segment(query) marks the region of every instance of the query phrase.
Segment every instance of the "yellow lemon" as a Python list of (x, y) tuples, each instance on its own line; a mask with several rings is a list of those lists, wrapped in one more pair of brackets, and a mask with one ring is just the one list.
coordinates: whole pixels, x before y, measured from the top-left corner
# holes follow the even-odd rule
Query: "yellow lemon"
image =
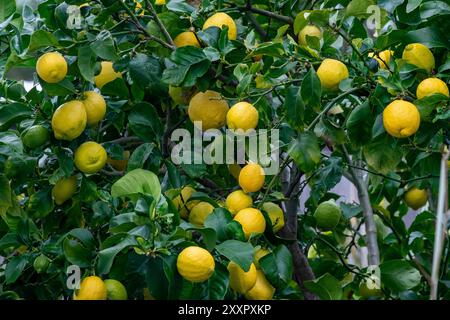
[(71, 141), (80, 136), (86, 127), (87, 120), (87, 116), (85, 108), (82, 102), (75, 100), (64, 103), (58, 107), (54, 113), (52, 117), (51, 123), (55, 138), (59, 140), (64, 140)]
[(266, 226), (266, 222), (263, 215), (260, 210), (253, 208), (247, 208), (241, 210), (235, 215), (234, 220), (240, 223), (242, 227), (244, 233), (247, 239), (253, 234), (262, 234), (265, 230)]
[(326, 59), (322, 61), (322, 62), (317, 71), (317, 75), (320, 79), (321, 85), (325, 90), (334, 91), (338, 90), (340, 82), (345, 79), (349, 77), (349, 73), (347, 68), (345, 64), (337, 60), (333, 59)]
[(127, 291), (124, 285), (120, 282), (116, 280), (112, 279), (108, 279), (104, 281), (104, 282), (107, 289), (107, 299), (110, 300), (127, 300), (128, 296)]
[(74, 161), (77, 168), (82, 172), (88, 174), (92, 174), (97, 172), (101, 170), (104, 166), (106, 164), (107, 156), (106, 150), (99, 144), (92, 141), (88, 141), (79, 146), (75, 153), (75, 157)]
[(253, 260), (255, 265), (257, 269), (260, 269), (259, 260), (265, 256), (269, 254), (270, 254), (271, 251), (265, 248), (261, 248), (257, 250), (256, 250), (254, 254), (254, 258)]
[(181, 251), (177, 258), (177, 269), (181, 276), (187, 280), (193, 282), (202, 282), (207, 280), (213, 274), (215, 267), (215, 262), (213, 256), (206, 250), (200, 247), (194, 246), (190, 246)]
[(129, 158), (130, 156), (130, 151), (124, 151), (123, 154), (123, 159), (119, 160), (116, 160), (109, 157), (107, 159), (107, 163), (111, 165), (115, 170), (120, 171), (125, 171), (127, 167)]
[(386, 50), (379, 52), (377, 56), (372, 52), (373, 53), (369, 53), (369, 57), (371, 57), (375, 59), (378, 63), (381, 69), (388, 69), (389, 64), (392, 56), (393, 56), (393, 51), (391, 50)]
[(405, 138), (410, 136), (414, 134), (418, 129), (420, 125), (420, 115), (418, 110), (416, 106), (409, 102), (402, 100), (395, 100), (386, 107), (383, 112), (383, 124), (386, 131), (391, 135), (398, 138)]
[(155, 0), (155, 5), (165, 5), (166, 4), (166, 0)]
[(415, 210), (416, 210), (422, 207), (427, 203), (428, 199), (428, 194), (426, 190), (422, 190), (415, 187), (410, 188), (405, 194), (404, 198), (407, 205), (411, 208)]
[(189, 214), (189, 222), (199, 227), (202, 227), (207, 217), (213, 212), (214, 208), (210, 203), (206, 202), (200, 202), (194, 206), (191, 210)]
[(225, 124), (226, 118), (227, 113), (229, 109), (228, 103), (223, 99), (219, 93), (214, 91), (209, 90), (205, 92), (200, 92), (195, 95), (191, 100), (189, 104), (188, 113), (191, 120), (197, 126), (201, 125), (202, 130), (206, 130), (214, 128), (219, 129)]
[(322, 39), (322, 31), (317, 27), (313, 25), (307, 25), (299, 32), (298, 37), (298, 41), (300, 45), (307, 46), (307, 41), (306, 36), (315, 37)]
[(84, 105), (86, 110), (87, 118), (87, 123), (91, 126), (97, 125), (104, 117), (106, 113), (106, 104), (105, 100), (102, 95), (101, 95), (96, 92), (92, 91), (88, 91), (83, 93), (84, 99), (81, 101)]
[(267, 202), (262, 205), (262, 209), (267, 212), (268, 215), (272, 223), (272, 227), (274, 232), (277, 232), (283, 228), (285, 223), (283, 209), (282, 211), (281, 207), (276, 204), (272, 202)]
[(246, 272), (237, 264), (233, 262), (230, 262), (227, 268), (229, 272), (229, 279), (230, 287), (235, 291), (241, 294), (245, 293), (249, 290), (255, 285), (257, 278), (257, 271), (255, 265), (252, 263), (248, 271)]
[(203, 30), (206, 30), (207, 28), (215, 26), (215, 27), (222, 28), (225, 24), (228, 28), (228, 38), (231, 40), (236, 40), (237, 36), (237, 29), (236, 25), (234, 21), (228, 14), (221, 12), (220, 12), (213, 15), (206, 20), (203, 26)]
[(235, 163), (228, 165), (228, 169), (231, 175), (237, 180), (239, 179), (239, 175), (241, 170), (241, 166), (239, 164)]
[(231, 107), (226, 116), (228, 128), (234, 130), (243, 130), (244, 132), (251, 129), (255, 129), (258, 123), (259, 115), (257, 109), (251, 104), (247, 102), (239, 102)]
[(254, 163), (250, 163), (241, 169), (239, 176), (239, 184), (245, 193), (252, 192), (256, 192), (260, 190), (264, 184), (265, 178), (265, 174), (263, 168), (259, 165)]
[(189, 46), (200, 47), (200, 44), (194, 32), (189, 31), (185, 31), (176, 36), (174, 40), (174, 44), (179, 48), (180, 47)]
[(49, 52), (39, 57), (36, 66), (37, 73), (41, 79), (49, 83), (57, 83), (61, 81), (66, 77), (68, 69), (67, 62), (61, 54), (57, 52)]
[(418, 43), (411, 43), (413, 44), (408, 44), (405, 48), (403, 52), (402, 57), (407, 63), (414, 65), (421, 69), (425, 69), (429, 74), (435, 66), (435, 60), (433, 55), (431, 51), (425, 45)]
[(56, 204), (59, 205), (63, 204), (64, 202), (68, 200), (76, 193), (77, 187), (77, 178), (76, 176), (72, 176), (68, 178), (63, 178), (58, 181), (54, 186), (52, 189), (52, 196), (55, 201)]
[(103, 280), (96, 276), (91, 276), (84, 278), (80, 285), (80, 289), (76, 293), (74, 296), (74, 300), (106, 300), (107, 296), (107, 289), (105, 284)]
[(194, 206), (200, 202), (200, 201), (197, 200), (193, 201), (189, 201), (189, 200), (192, 195), (192, 194), (196, 192), (196, 190), (190, 186), (185, 186), (181, 191), (180, 195), (179, 195), (172, 200), (174, 204), (178, 210), (181, 217), (185, 219), (188, 218), (189, 212)]
[(100, 89), (106, 84), (115, 80), (118, 78), (122, 78), (122, 74), (120, 72), (116, 72), (113, 67), (113, 63), (109, 61), (105, 61), (101, 62), (101, 69), (100, 73), (96, 76), (95, 77), (95, 85)]
[(255, 285), (248, 291), (245, 294), (245, 298), (249, 300), (270, 300), (272, 299), (275, 292), (275, 288), (269, 283), (264, 274), (261, 270), (257, 270), (257, 277)]
[(253, 203), (251, 196), (250, 196), (241, 190), (236, 190), (228, 195), (226, 199), (226, 205), (227, 209), (231, 212), (233, 216), (243, 209), (252, 207)]
[(440, 93), (448, 97), (449, 97), (449, 90), (445, 82), (437, 78), (428, 78), (424, 80), (418, 85), (416, 92), (416, 95), (418, 99), (423, 99), (423, 98), (431, 95)]

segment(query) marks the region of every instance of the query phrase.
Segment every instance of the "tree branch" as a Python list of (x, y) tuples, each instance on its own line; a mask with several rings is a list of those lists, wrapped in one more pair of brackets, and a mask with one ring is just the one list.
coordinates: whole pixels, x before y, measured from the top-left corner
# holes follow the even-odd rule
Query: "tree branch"
[(166, 39), (166, 40), (171, 46), (175, 48), (176, 47), (174, 42), (169, 33), (157, 14), (157, 13), (152, 4), (151, 1), (147, 0), (146, 1), (146, 5), (150, 10), (155, 21)]

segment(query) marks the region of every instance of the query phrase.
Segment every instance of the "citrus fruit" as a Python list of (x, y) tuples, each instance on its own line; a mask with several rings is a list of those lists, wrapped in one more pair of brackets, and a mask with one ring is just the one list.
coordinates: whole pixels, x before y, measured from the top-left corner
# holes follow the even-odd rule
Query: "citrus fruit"
[(175, 46), (179, 48), (180, 47), (189, 46), (200, 47), (200, 44), (194, 32), (188, 31), (186, 31), (181, 33), (175, 37), (174, 42)]
[(85, 108), (82, 102), (75, 100), (64, 103), (58, 107), (54, 113), (52, 118), (51, 123), (55, 138), (59, 140), (64, 140), (71, 141), (80, 136), (86, 127), (87, 120), (87, 116)]
[(245, 293), (245, 298), (249, 300), (270, 300), (272, 299), (275, 292), (275, 288), (269, 283), (264, 274), (261, 270), (257, 270), (256, 273), (257, 273), (256, 282), (255, 284), (250, 290)]
[(250, 208), (253, 204), (253, 200), (252, 200), (251, 196), (250, 196), (241, 190), (236, 190), (228, 195), (226, 199), (226, 205), (227, 209), (231, 212), (233, 216), (241, 210), (246, 208)]
[(313, 25), (307, 25), (299, 32), (298, 37), (298, 41), (300, 45), (307, 46), (307, 41), (306, 36), (315, 37), (322, 39), (322, 31), (317, 27)]
[(260, 265), (259, 264), (260, 259), (269, 254), (270, 254), (271, 251), (265, 248), (261, 248), (257, 250), (256, 250), (254, 254), (254, 258), (253, 260), (255, 265), (257, 269), (260, 269)]
[(407, 63), (414, 65), (421, 69), (425, 69), (429, 74), (435, 66), (435, 60), (433, 55), (431, 51), (424, 45), (420, 43), (411, 43), (413, 44), (408, 44), (405, 48), (403, 52), (402, 57)]
[(215, 264), (213, 256), (206, 250), (200, 247), (194, 246), (190, 246), (181, 251), (177, 258), (177, 269), (181, 276), (187, 280), (193, 282), (202, 282), (207, 280), (214, 272)]
[(127, 167), (129, 158), (130, 156), (130, 151), (124, 151), (123, 154), (123, 159), (117, 160), (110, 157), (107, 158), (107, 163), (111, 165), (115, 170), (120, 171), (125, 171)]
[(229, 109), (228, 103), (224, 100), (218, 92), (208, 90), (205, 92), (200, 92), (195, 95), (191, 100), (189, 104), (188, 113), (191, 120), (196, 126), (201, 125), (195, 122), (201, 122), (202, 130), (206, 130), (214, 128), (219, 129), (225, 124), (226, 120), (226, 116)]
[(105, 149), (99, 144), (95, 142), (89, 141), (79, 146), (75, 153), (75, 157), (74, 161), (77, 168), (82, 172), (88, 174), (92, 174), (97, 172), (101, 170), (104, 166), (106, 162), (107, 158), (107, 154)]
[(425, 97), (435, 94), (442, 94), (448, 97), (449, 97), (449, 90), (445, 82), (437, 78), (428, 78), (424, 80), (418, 85), (416, 92), (416, 95), (418, 99), (422, 99)]
[(251, 129), (255, 129), (258, 124), (259, 115), (257, 109), (251, 104), (247, 102), (239, 102), (231, 107), (226, 116), (227, 124), (228, 128), (234, 130), (243, 130), (244, 132)]
[(106, 84), (113, 81), (118, 78), (122, 78), (122, 74), (120, 72), (116, 72), (113, 67), (113, 63), (109, 61), (105, 61), (101, 62), (101, 70), (99, 74), (94, 78), (95, 82), (95, 85), (100, 89)]
[(61, 179), (53, 186), (52, 191), (52, 196), (55, 201), (56, 205), (61, 205), (66, 201), (72, 198), (72, 196), (76, 193), (77, 187), (77, 178), (76, 176), (72, 176), (68, 178), (63, 178)]
[(50, 259), (46, 256), (42, 254), (41, 254), (37, 257), (36, 257), (33, 263), (33, 267), (37, 273), (45, 273), (48, 268), (50, 264)]
[(395, 100), (386, 107), (383, 112), (383, 124), (386, 131), (391, 135), (398, 138), (405, 138), (410, 136), (414, 134), (418, 129), (420, 125), (420, 115), (418, 110), (416, 106), (408, 101), (400, 100)]
[(203, 26), (203, 30), (206, 30), (207, 28), (215, 26), (215, 27), (222, 28), (225, 24), (228, 28), (228, 38), (231, 40), (236, 40), (237, 36), (237, 29), (236, 25), (234, 21), (228, 14), (221, 12), (220, 12), (213, 15), (206, 20)]
[(44, 126), (40, 125), (33, 125), (24, 131), (21, 136), (22, 141), (25, 146), (32, 149), (37, 148), (41, 146), (47, 142), (50, 136), (49, 131)]
[(180, 195), (179, 195), (172, 200), (174, 204), (178, 210), (181, 217), (185, 219), (188, 218), (189, 212), (194, 206), (200, 202), (200, 201), (197, 200), (193, 201), (189, 201), (189, 200), (192, 195), (192, 194), (196, 192), (196, 190), (190, 186), (185, 186), (181, 191)]
[(104, 281), (104, 282), (107, 292), (107, 300), (127, 300), (128, 298), (127, 291), (124, 285), (120, 282), (116, 280), (112, 279), (108, 279)]
[(364, 298), (377, 297), (381, 295), (382, 293), (379, 283), (379, 278), (373, 275), (363, 280), (362, 280), (360, 284), (359, 290), (360, 292), (360, 296)]
[(67, 62), (61, 54), (57, 52), (48, 52), (38, 58), (36, 66), (37, 73), (41, 79), (42, 79), (46, 82), (51, 83), (57, 83), (61, 81), (66, 77), (68, 69)]
[(254, 163), (250, 163), (241, 169), (239, 176), (239, 184), (245, 193), (252, 192), (256, 192), (260, 190), (264, 184), (265, 178), (265, 174), (263, 168), (259, 165)]
[(189, 222), (195, 225), (200, 227), (203, 226), (206, 219), (213, 211), (214, 210), (214, 206), (207, 202), (200, 202), (194, 206), (190, 211), (189, 216)]
[(246, 272), (237, 264), (231, 261), (228, 265), (227, 269), (229, 273), (229, 281), (231, 289), (241, 294), (245, 293), (249, 290), (255, 285), (257, 277), (257, 271), (255, 265), (252, 263), (248, 271)]
[(237, 180), (239, 179), (239, 175), (241, 170), (241, 166), (240, 165), (236, 163), (231, 163), (233, 164), (228, 164), (228, 169), (231, 175)]
[(317, 76), (318, 76), (322, 86), (325, 90), (334, 91), (338, 90), (340, 82), (345, 79), (349, 77), (349, 73), (347, 68), (345, 64), (337, 60), (333, 59), (327, 59), (329, 58), (323, 60), (317, 71)]
[(280, 206), (272, 202), (265, 202), (262, 206), (262, 208), (268, 215), (272, 223), (272, 227), (274, 232), (277, 232), (283, 228), (285, 223), (284, 215), (283, 211)]
[(314, 213), (314, 217), (316, 221), (318, 227), (324, 231), (329, 231), (334, 229), (338, 224), (342, 214), (339, 206), (332, 200), (321, 202)]
[(384, 69), (388, 69), (389, 64), (392, 56), (393, 56), (393, 51), (391, 50), (386, 50), (379, 52), (377, 56), (374, 52), (369, 53), (369, 57), (371, 57), (377, 61), (380, 68)]
[(86, 111), (87, 119), (87, 124), (91, 126), (97, 125), (104, 117), (106, 113), (106, 103), (102, 95), (101, 95), (96, 92), (92, 91), (88, 91), (83, 93), (84, 99), (81, 101), (85, 107)]
[(87, 277), (81, 282), (79, 290), (75, 293), (74, 298), (76, 300), (106, 300), (107, 296), (107, 289), (105, 284), (103, 280), (95, 275)]
[(415, 187), (411, 187), (405, 194), (404, 199), (409, 208), (416, 210), (422, 207), (427, 203), (428, 199), (428, 195), (427, 190), (422, 190)]
[(247, 239), (253, 234), (262, 234), (265, 230), (266, 226), (266, 222), (263, 215), (260, 210), (253, 208), (247, 208), (241, 210), (234, 216), (234, 220), (240, 223), (242, 227), (244, 233)]
[(169, 85), (169, 87), (168, 91), (169, 95), (172, 99), (177, 105), (188, 105), (191, 98), (195, 91), (195, 88), (176, 87), (174, 86)]
[(155, 5), (165, 5), (166, 4), (166, 0), (155, 0)]

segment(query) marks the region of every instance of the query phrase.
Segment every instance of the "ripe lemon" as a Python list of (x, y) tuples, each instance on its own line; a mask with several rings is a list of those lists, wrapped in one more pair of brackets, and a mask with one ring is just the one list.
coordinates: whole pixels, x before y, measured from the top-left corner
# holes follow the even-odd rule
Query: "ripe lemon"
[(206, 202), (201, 202), (192, 207), (192, 208), (189, 214), (189, 222), (199, 227), (202, 227), (207, 217), (213, 212), (214, 208), (210, 203)]
[(82, 102), (75, 100), (64, 103), (58, 107), (54, 113), (52, 119), (51, 123), (55, 138), (59, 140), (65, 140), (69, 141), (73, 140), (79, 136), (85, 130), (87, 121), (87, 116), (85, 108)]
[(249, 270), (246, 272), (237, 264), (233, 262), (230, 262), (227, 268), (229, 272), (229, 279), (230, 287), (235, 291), (241, 294), (245, 293), (249, 290), (255, 285), (257, 278), (257, 271), (255, 265), (252, 263)]
[(200, 247), (194, 246), (190, 246), (181, 251), (177, 259), (177, 267), (178, 271), (182, 277), (189, 281), (194, 282), (202, 282), (207, 280), (213, 274), (215, 267), (215, 262), (213, 256), (206, 250)]
[(49, 83), (57, 83), (61, 81), (65, 78), (67, 74), (68, 68), (67, 62), (61, 54), (57, 52), (49, 52), (39, 57), (36, 66), (37, 73), (41, 79)]
[(97, 125), (104, 117), (106, 113), (106, 104), (105, 100), (102, 95), (101, 95), (96, 92), (92, 91), (88, 91), (83, 93), (84, 98), (81, 102), (84, 104), (86, 110), (87, 118), (87, 124), (91, 126)]
[(127, 300), (128, 296), (127, 291), (124, 285), (120, 282), (116, 280), (112, 279), (108, 279), (104, 281), (107, 291), (107, 299), (110, 300)]
[(74, 300), (106, 300), (107, 296), (107, 289), (105, 284), (103, 280), (96, 276), (91, 276), (84, 278), (80, 285), (80, 289), (74, 295)]
[(414, 134), (418, 129), (420, 125), (420, 115), (418, 110), (416, 106), (409, 102), (402, 100), (395, 100), (386, 107), (383, 112), (383, 124), (386, 131), (391, 135), (398, 138), (405, 138), (410, 136)]
[(251, 129), (255, 129), (258, 123), (259, 115), (257, 110), (252, 104), (245, 102), (239, 102), (231, 107), (226, 116), (228, 128), (234, 130), (243, 130), (244, 132)]
[(50, 259), (46, 256), (42, 254), (41, 254), (34, 260), (33, 265), (33, 267), (38, 274), (46, 272), (50, 264)]
[(379, 52), (377, 56), (372, 52), (373, 53), (369, 53), (369, 57), (371, 57), (377, 61), (379, 65), (380, 68), (384, 69), (388, 69), (389, 64), (392, 56), (393, 56), (393, 51), (391, 50), (386, 50)]
[(175, 37), (174, 42), (175, 46), (179, 48), (180, 47), (189, 46), (200, 47), (200, 44), (194, 32), (188, 31), (186, 31), (181, 33)]
[(428, 78), (424, 80), (418, 85), (416, 92), (416, 95), (418, 99), (423, 99), (424, 97), (439, 93), (449, 97), (449, 90), (445, 82), (437, 78)]
[(155, 0), (155, 5), (165, 5), (166, 4), (166, 0)]
[(109, 157), (107, 159), (107, 163), (111, 165), (115, 170), (120, 171), (125, 171), (127, 167), (129, 158), (130, 158), (130, 151), (124, 151), (123, 154), (123, 159), (119, 160), (111, 159), (113, 158)]
[(264, 184), (265, 178), (265, 174), (263, 168), (259, 165), (254, 163), (250, 163), (241, 169), (239, 176), (239, 185), (246, 193), (251, 192), (256, 192), (260, 190)]
[(404, 199), (409, 208), (416, 210), (422, 207), (427, 203), (428, 199), (428, 194), (426, 190), (422, 190), (415, 187), (410, 188), (405, 194)]
[(234, 220), (240, 223), (242, 227), (244, 233), (247, 239), (253, 234), (262, 234), (265, 230), (266, 226), (266, 222), (263, 215), (260, 210), (253, 208), (247, 208), (241, 210), (235, 215)]
[(320, 79), (321, 85), (325, 90), (334, 91), (338, 90), (340, 82), (345, 79), (349, 77), (349, 73), (347, 68), (345, 64), (337, 60), (333, 59), (324, 59), (319, 67), (317, 71), (317, 75)]
[(200, 202), (200, 201), (197, 200), (193, 201), (189, 201), (189, 200), (192, 195), (192, 194), (196, 192), (196, 190), (190, 186), (185, 186), (181, 191), (180, 195), (179, 195), (172, 200), (174, 204), (178, 210), (181, 217), (185, 219), (188, 218), (189, 212), (194, 206)]
[(275, 288), (269, 283), (264, 274), (261, 270), (257, 270), (257, 277), (255, 285), (248, 291), (245, 294), (245, 298), (249, 300), (270, 300), (272, 299), (275, 292)]
[(425, 45), (418, 43), (413, 43), (407, 45), (403, 51), (402, 58), (408, 63), (416, 66), (427, 71), (429, 74), (435, 66), (435, 61), (434, 57), (432, 53)]
[(241, 190), (236, 190), (228, 195), (226, 199), (226, 205), (227, 209), (231, 212), (233, 216), (243, 209), (252, 207), (253, 203), (251, 196), (250, 196)]
[(329, 231), (334, 229), (338, 224), (342, 214), (339, 206), (333, 200), (329, 200), (319, 204), (314, 213), (314, 217), (316, 221), (318, 227), (324, 231)]
[(55, 201), (56, 205), (61, 205), (66, 201), (72, 198), (72, 196), (76, 193), (77, 187), (77, 178), (76, 176), (72, 176), (68, 178), (63, 178), (58, 181), (54, 186), (52, 189), (52, 196)]
[(272, 223), (272, 227), (274, 232), (277, 232), (283, 228), (285, 223), (283, 209), (282, 211), (281, 207), (276, 204), (272, 202), (267, 202), (262, 205), (262, 209), (267, 212)]
[(225, 124), (226, 120), (226, 116), (229, 109), (228, 103), (223, 99), (219, 93), (214, 91), (209, 90), (205, 92), (200, 92), (195, 95), (191, 100), (189, 104), (188, 113), (191, 120), (194, 124), (198, 125), (194, 122), (201, 122), (202, 130), (206, 130), (214, 128), (219, 129)]
[(259, 260), (265, 256), (269, 254), (270, 254), (271, 251), (265, 248), (261, 248), (257, 250), (256, 251), (254, 254), (254, 258), (253, 260), (255, 265), (257, 269), (260, 269)]
[(220, 12), (213, 15), (205, 21), (204, 25), (203, 26), (203, 30), (205, 30), (210, 27), (214, 26), (220, 28), (221, 28), (225, 25), (228, 26), (228, 38), (231, 40), (236, 40), (237, 36), (237, 29), (236, 25), (234, 21), (228, 14), (221, 12)]
[(106, 150), (99, 144), (95, 142), (89, 141), (79, 146), (75, 153), (75, 159), (74, 161), (77, 168), (82, 172), (88, 174), (92, 174), (97, 172), (101, 170), (104, 166), (106, 164), (107, 156)]
[(235, 163), (228, 165), (228, 169), (231, 175), (237, 180), (239, 179), (239, 175), (241, 170), (241, 166), (239, 164)]
[(21, 139), (24, 145), (32, 149), (37, 148), (41, 146), (47, 142), (50, 136), (49, 131), (44, 126), (40, 125), (33, 125), (24, 131), (21, 136)]
[(99, 74), (94, 78), (95, 82), (95, 85), (100, 89), (106, 84), (113, 81), (118, 78), (122, 78), (122, 74), (120, 72), (116, 72), (113, 67), (113, 63), (109, 61), (105, 61), (101, 62), (101, 70)]
[(317, 27), (313, 25), (307, 25), (299, 32), (298, 37), (298, 41), (300, 45), (307, 46), (307, 41), (306, 36), (315, 37), (322, 39), (322, 31)]

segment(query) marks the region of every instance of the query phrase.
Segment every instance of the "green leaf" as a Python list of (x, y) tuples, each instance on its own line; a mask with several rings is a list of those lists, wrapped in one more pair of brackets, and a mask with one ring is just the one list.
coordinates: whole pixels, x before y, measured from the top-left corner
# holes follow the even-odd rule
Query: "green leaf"
[(419, 271), (415, 268), (408, 262), (403, 260), (391, 260), (384, 263), (380, 265), (381, 277), (384, 285), (395, 292), (399, 292), (414, 288), (420, 284), (421, 276)]
[(140, 88), (144, 89), (148, 87), (158, 86), (160, 84), (162, 75), (162, 69), (160, 63), (158, 59), (144, 54), (139, 53), (132, 59), (129, 65), (129, 74), (132, 79)]
[(346, 6), (345, 17), (355, 16), (353, 17), (364, 18), (370, 16), (371, 13), (368, 13), (368, 7), (376, 4), (376, 0), (353, 0)]
[(321, 92), (321, 84), (319, 79), (314, 69), (315, 68), (310, 68), (309, 72), (307, 73), (302, 82), (300, 92), (301, 90), (301, 96), (304, 103), (310, 107), (316, 108), (320, 106)]
[(122, 78), (118, 78), (113, 81), (105, 84), (102, 88), (101, 91), (103, 95), (115, 96), (127, 99), (129, 98), (129, 91), (127, 86), (125, 82)]
[(91, 248), (87, 248), (77, 239), (73, 239), (65, 238), (63, 242), (63, 251), (66, 259), (71, 263), (79, 266), (80, 267), (90, 267), (91, 265), (93, 251)]
[(106, 30), (102, 30), (97, 36), (95, 41), (91, 43), (90, 47), (95, 54), (103, 60), (114, 61), (117, 59), (117, 55), (115, 47), (113, 38), (110, 32)]
[(251, 244), (247, 242), (243, 242), (235, 240), (228, 240), (216, 246), (216, 250), (222, 255), (239, 265), (244, 271), (249, 271), (250, 267), (253, 262), (253, 258), (254, 248)]
[(384, 135), (378, 138), (363, 148), (363, 152), (368, 165), (376, 170), (381, 173), (386, 174), (395, 169), (400, 162), (403, 156), (400, 148), (396, 145), (396, 141), (388, 136)]
[(0, 3), (0, 23), (4, 22), (6, 20), (15, 13), (16, 9), (16, 5), (15, 0), (2, 0)]
[(313, 133), (309, 132), (304, 132), (299, 135), (298, 138), (291, 143), (287, 152), (303, 172), (310, 172), (315, 169), (321, 158), (321, 153), (317, 137)]
[(98, 197), (97, 185), (95, 183), (84, 176), (83, 176), (80, 188), (80, 199), (85, 202), (90, 202), (95, 201)]
[(305, 106), (301, 94), (300, 88), (295, 86), (290, 86), (287, 90), (284, 106), (287, 114), (287, 120), (290, 126), (295, 129), (301, 129), (304, 118)]
[(19, 103), (14, 103), (10, 104), (0, 105), (0, 129), (6, 129), (10, 128), (12, 124), (16, 123), (19, 121), (32, 115), (32, 109), (25, 104)]
[(8, 132), (0, 132), (0, 154), (1, 154), (8, 156), (12, 154), (10, 153), (15, 153), (22, 154), (23, 152), (23, 145), (21, 140), (15, 133), (11, 131), (6, 131)]
[(325, 193), (335, 187), (341, 180), (343, 172), (343, 168), (342, 161), (340, 158), (331, 157), (324, 161), (324, 166), (319, 168), (313, 178), (312, 183), (312, 192), (311, 196), (318, 200), (325, 195)]
[(221, 264), (216, 264), (216, 266), (213, 274), (208, 281), (209, 291), (209, 300), (224, 300), (226, 294), (228, 289), (229, 283), (229, 274), (227, 268)]
[(28, 48), (28, 52), (33, 52), (42, 48), (51, 46), (52, 47), (59, 47), (60, 45), (58, 41), (54, 35), (47, 31), (43, 30), (37, 30), (31, 35), (30, 42)]
[(111, 247), (101, 250), (98, 255), (97, 270), (98, 274), (105, 274), (109, 272), (116, 256), (122, 250), (131, 246), (137, 246), (138, 244), (134, 236), (128, 235), (117, 244)]
[(439, 15), (450, 15), (450, 5), (442, 1), (427, 1), (420, 6), (420, 17), (423, 19), (427, 19), (434, 16)]
[(361, 146), (369, 143), (372, 138), (372, 129), (374, 121), (371, 111), (369, 103), (365, 102), (354, 109), (349, 116), (346, 123), (347, 132), (351, 142), (357, 146)]
[(406, 8), (406, 13), (409, 13), (413, 11), (417, 8), (418, 8), (420, 4), (421, 4), (423, 0), (408, 0), (408, 2)]
[(274, 42), (265, 42), (267, 43), (262, 43), (258, 45), (252, 53), (252, 56), (261, 55), (262, 55), (281, 58), (284, 54), (284, 50), (283, 45), (282, 43)]
[(96, 57), (94, 53), (89, 46), (81, 46), (78, 51), (78, 58), (77, 62), (80, 73), (84, 79), (90, 82), (94, 82), (95, 71)]
[(446, 37), (440, 30), (437, 26), (433, 25), (427, 27), (407, 32), (404, 41), (410, 43), (419, 42), (430, 48), (445, 48), (450, 49), (450, 44)]
[(128, 196), (133, 199), (137, 200), (138, 194), (151, 195), (157, 202), (161, 195), (161, 186), (157, 176), (153, 172), (142, 169), (136, 169), (129, 172), (123, 177), (116, 181), (111, 188), (111, 193), (112, 197), (123, 197)]
[(260, 259), (259, 263), (266, 276), (270, 283), (274, 285), (276, 288), (283, 289), (288, 285), (292, 278), (293, 267), (291, 254), (287, 248), (283, 245), (280, 245), (274, 249), (273, 252), (267, 255)]
[(304, 284), (307, 289), (313, 293), (317, 294), (318, 297), (322, 300), (341, 300), (343, 292), (340, 282), (334, 277), (331, 274), (327, 273), (322, 276), (314, 280), (305, 281)]
[(195, 8), (190, 5), (183, 0), (170, 0), (166, 5), (167, 9), (174, 12), (179, 13), (183, 13), (190, 14), (195, 11)]
[(139, 168), (143, 168), (144, 164), (149, 158), (152, 154), (154, 150), (155, 146), (153, 143), (144, 143), (134, 150), (129, 159), (127, 169), (129, 171)]
[(46, 217), (49, 213), (53, 211), (54, 207), (54, 203), (52, 197), (50, 188), (40, 190), (32, 195), (29, 200), (28, 206), (28, 210), (32, 213), (33, 217), (37, 218), (41, 218)]
[(4, 274), (6, 282), (6, 284), (10, 284), (15, 282), (21, 274), (27, 265), (28, 264), (29, 256), (27, 255), (20, 255), (13, 257), (8, 263), (5, 270)]
[(227, 239), (227, 224), (232, 221), (232, 217), (229, 211), (224, 208), (215, 208), (213, 212), (208, 216), (204, 224), (206, 228), (207, 227), (216, 231), (217, 237), (219, 241), (223, 241)]
[(64, 96), (71, 95), (76, 93), (76, 90), (73, 84), (68, 78), (65, 79), (58, 83), (48, 83), (41, 79), (40, 78), (40, 83), (43, 88), (49, 96)]
[(159, 118), (157, 112), (155, 108), (152, 104), (146, 102), (142, 102), (135, 105), (128, 118), (130, 127), (137, 136), (147, 142), (158, 141), (159, 137), (161, 136), (163, 131), (163, 127)]

